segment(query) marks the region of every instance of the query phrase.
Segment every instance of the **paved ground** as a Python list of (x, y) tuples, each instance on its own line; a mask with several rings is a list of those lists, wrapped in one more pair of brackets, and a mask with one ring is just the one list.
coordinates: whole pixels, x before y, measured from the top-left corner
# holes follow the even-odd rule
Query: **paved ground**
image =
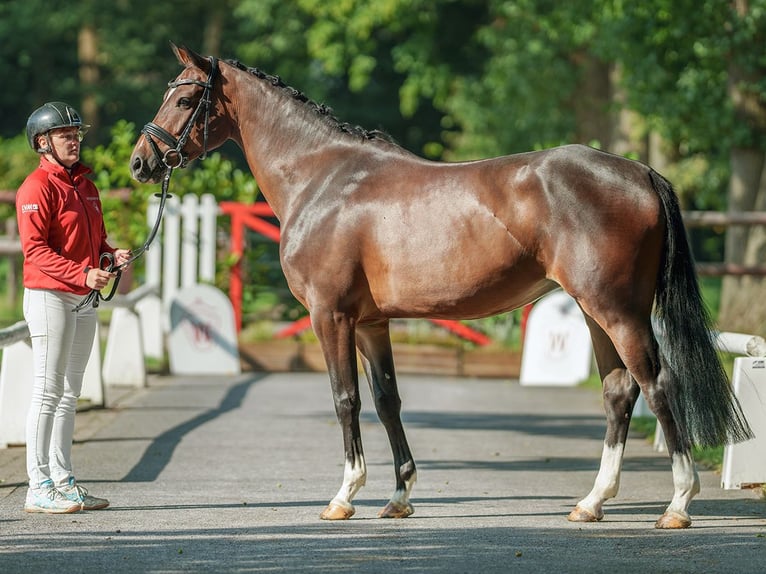
[(702, 472), (703, 490), (691, 507), (695, 522), (691, 529), (669, 533), (652, 528), (673, 493), (668, 460), (637, 437), (629, 442), (620, 496), (607, 506), (605, 520), (596, 524), (568, 524), (566, 514), (592, 485), (599, 458), (604, 424), (598, 394), (586, 389), (525, 388), (512, 381), (403, 376), (400, 382), (406, 428), (420, 473), (413, 495), (415, 514), (406, 520), (382, 520), (374, 517), (393, 491), (392, 462), (385, 435), (372, 410), (366, 391), (362, 425), (370, 479), (356, 500), (357, 515), (347, 522), (322, 522), (317, 516), (339, 487), (343, 472), (341, 439), (325, 374), (248, 374), (235, 378), (154, 378), (148, 388), (127, 393), (106, 389), (110, 408), (79, 413), (75, 456), (78, 478), (95, 494), (112, 499), (108, 510), (59, 516), (29, 515), (21, 512), (25, 493), (24, 448), (0, 449), (0, 573), (330, 572), (336, 573), (399, 572), (653, 572), (763, 572), (766, 567), (766, 504), (754, 491), (723, 491), (715, 472)]

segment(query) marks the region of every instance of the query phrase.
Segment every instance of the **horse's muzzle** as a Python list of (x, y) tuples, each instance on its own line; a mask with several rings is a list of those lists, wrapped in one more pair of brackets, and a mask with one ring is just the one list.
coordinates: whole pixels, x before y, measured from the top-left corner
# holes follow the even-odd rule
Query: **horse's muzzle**
[(150, 160), (144, 159), (139, 153), (134, 153), (130, 161), (130, 168), (132, 177), (140, 183), (159, 183), (161, 172), (158, 165), (152, 166)]

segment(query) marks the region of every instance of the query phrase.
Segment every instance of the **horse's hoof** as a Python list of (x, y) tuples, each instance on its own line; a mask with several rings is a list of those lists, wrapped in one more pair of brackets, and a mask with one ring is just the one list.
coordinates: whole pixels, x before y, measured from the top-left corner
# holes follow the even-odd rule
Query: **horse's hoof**
[(654, 528), (661, 529), (677, 529), (688, 528), (692, 522), (688, 514), (675, 511), (666, 511), (657, 521)]
[(572, 510), (568, 516), (568, 520), (572, 522), (594, 522), (599, 521), (603, 519), (603, 513), (599, 516), (594, 515), (593, 513), (577, 505), (574, 510)]
[(378, 518), (406, 518), (414, 513), (414, 509), (412, 505), (408, 503), (403, 505), (389, 501), (385, 507), (378, 513)]
[(328, 505), (320, 515), (320, 519), (325, 520), (346, 520), (351, 518), (355, 513), (355, 508), (349, 504), (348, 505), (333, 501)]

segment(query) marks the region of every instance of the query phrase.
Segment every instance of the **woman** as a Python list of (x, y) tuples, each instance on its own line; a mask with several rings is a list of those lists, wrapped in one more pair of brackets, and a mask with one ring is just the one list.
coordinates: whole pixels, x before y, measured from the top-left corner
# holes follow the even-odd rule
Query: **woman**
[(24, 510), (28, 512), (65, 513), (106, 508), (109, 500), (89, 495), (86, 489), (76, 482), (71, 461), (76, 406), (94, 339), (97, 317), (93, 306), (72, 312), (84, 296), (94, 289), (103, 289), (116, 274), (100, 269), (99, 262), (102, 253), (111, 253), (117, 265), (128, 262), (129, 250), (111, 248), (107, 241), (98, 189), (86, 176), (91, 170), (79, 162), (81, 139), (87, 128), (74, 108), (62, 102), (49, 102), (35, 110), (27, 121), (27, 137), (31, 148), (41, 156), (39, 165), (23, 182), (16, 195), (17, 219), (23, 254), (24, 315), (30, 331), (34, 361), (34, 379), (26, 429), (27, 465), (29, 484)]

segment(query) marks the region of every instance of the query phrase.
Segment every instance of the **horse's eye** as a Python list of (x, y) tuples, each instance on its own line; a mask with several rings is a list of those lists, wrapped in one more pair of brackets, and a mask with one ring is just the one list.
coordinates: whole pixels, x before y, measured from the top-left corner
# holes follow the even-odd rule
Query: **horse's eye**
[(190, 108), (191, 106), (191, 99), (186, 97), (183, 97), (178, 100), (178, 107), (186, 108)]

